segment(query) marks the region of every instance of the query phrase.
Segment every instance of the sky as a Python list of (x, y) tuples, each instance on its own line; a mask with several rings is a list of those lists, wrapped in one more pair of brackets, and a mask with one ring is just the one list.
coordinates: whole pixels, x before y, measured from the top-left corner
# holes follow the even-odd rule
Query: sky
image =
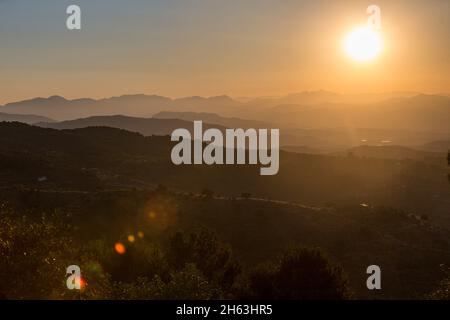
[[(40, 96), (62, 95), (68, 98), (90, 97), (95, 98), (137, 93), (156, 94), (172, 97), (199, 95), (208, 96), (227, 94), (235, 97), (252, 96), (268, 96), (318, 89), (347, 93), (405, 91), (418, 91), (428, 93), (450, 93), (450, 0), (327, 1), (275, 0), (56, 0), (0, 0), (0, 104)], [(384, 47), (380, 56), (368, 63), (358, 63), (347, 56), (342, 47), (343, 38), (354, 28), (367, 22), (366, 7), (376, 3), (381, 9), (381, 22)], [(82, 13), (82, 30), (68, 30), (66, 26), (66, 8), (72, 4), (80, 5)]]

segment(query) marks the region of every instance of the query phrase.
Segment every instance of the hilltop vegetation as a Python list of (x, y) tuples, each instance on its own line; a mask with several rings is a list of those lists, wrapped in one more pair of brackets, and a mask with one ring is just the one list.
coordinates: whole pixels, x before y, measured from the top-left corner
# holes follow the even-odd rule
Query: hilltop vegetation
[[(85, 190), (117, 187), (155, 187), (161, 183), (172, 189), (198, 193), (206, 188), (227, 196), (238, 196), (246, 192), (262, 198), (290, 201), (311, 205), (321, 206), (326, 203), (388, 205), (404, 209), (418, 215), (425, 213), (432, 219), (446, 226), (450, 225), (448, 210), (450, 206), (448, 195), (447, 164), (444, 157), (437, 164), (408, 159), (402, 160), (390, 160), (370, 158), (365, 159), (351, 156), (332, 156), (297, 154), (280, 152), (280, 173), (271, 177), (260, 177), (258, 166), (243, 165), (229, 166), (174, 166), (169, 159), (172, 145), (168, 137), (145, 137), (139, 134), (111, 128), (90, 128), (60, 131), (29, 126), (16, 123), (1, 123), (0, 127), (1, 163), (0, 172), (4, 178), (0, 181), (5, 186), (25, 184), (52, 187), (59, 190), (70, 189)], [(38, 184), (37, 179), (43, 175), (49, 179)]]
[[(208, 167), (176, 167), (169, 160), (171, 146), (168, 137), (149, 137), (113, 128), (90, 128), (71, 130), (46, 129), (15, 123), (1, 123), (0, 127), (2, 227), (1, 246), (3, 280), (6, 285), (0, 291), (5, 297), (122, 298), (213, 298), (243, 297), (332, 298), (421, 298), (431, 293), (446, 276), (443, 267), (450, 263), (448, 220), (448, 185), (445, 166), (410, 160), (400, 161), (281, 153), (280, 175), (273, 177), (259, 177), (257, 168), (248, 166)], [(72, 296), (64, 288), (64, 268), (77, 262), (81, 265), (89, 284), (81, 296)], [(366, 267), (377, 263), (383, 268), (383, 291), (370, 293), (365, 287)], [(302, 280), (290, 272), (302, 270), (319, 286), (321, 277), (315, 278), (314, 270), (323, 270), (330, 278), (320, 297)], [(120, 255), (113, 250), (116, 242), (124, 243), (128, 253)], [(292, 277), (299, 280), (291, 287), (285, 285)], [(41, 287), (34, 281), (44, 281), (50, 285)], [(29, 291), (24, 289), (29, 280), (33, 285)], [(217, 254), (217, 262), (205, 259)], [(206, 249), (198, 245), (212, 243)], [(39, 270), (35, 279), (31, 270)], [(176, 243), (179, 251), (172, 251)]]

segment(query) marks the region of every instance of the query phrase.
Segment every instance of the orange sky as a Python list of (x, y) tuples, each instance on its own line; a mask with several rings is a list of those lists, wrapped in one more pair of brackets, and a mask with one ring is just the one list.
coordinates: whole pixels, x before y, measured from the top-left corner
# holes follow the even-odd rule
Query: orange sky
[(0, 54), (0, 103), (38, 96), (62, 95), (69, 98), (84, 97), (103, 97), (131, 93), (153, 93), (174, 97), (196, 95), (264, 96), (306, 90), (322, 89), (347, 93), (391, 91), (418, 91), (430, 93), (450, 93), (450, 18), (450, 2), (437, 0), (425, 1), (413, 0), (377, 1), (382, 11), (382, 28), (385, 44), (382, 54), (372, 62), (363, 64), (352, 61), (342, 50), (342, 40), (353, 27), (366, 23), (368, 1), (279, 1), (271, 0), (223, 1), (177, 0), (155, 1), (78, 1), (83, 13), (82, 31), (69, 31), (65, 29), (66, 3), (54, 0), (43, 0), (36, 4), (21, 0), (0, 2), (0, 36), (2, 47)]

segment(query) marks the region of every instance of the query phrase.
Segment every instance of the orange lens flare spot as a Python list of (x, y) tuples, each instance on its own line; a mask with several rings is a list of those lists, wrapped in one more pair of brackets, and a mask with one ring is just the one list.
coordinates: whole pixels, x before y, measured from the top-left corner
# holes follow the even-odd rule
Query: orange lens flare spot
[(131, 243), (135, 242), (135, 236), (133, 235), (129, 235), (127, 238), (127, 240)]
[(115, 244), (114, 248), (116, 252), (117, 253), (121, 255), (125, 253), (126, 252), (126, 248), (125, 247), (122, 243), (119, 242)]
[(80, 285), (80, 289), (83, 290), (87, 287), (87, 284), (88, 286), (87, 280), (82, 277), (79, 278)]
[(155, 219), (156, 217), (156, 213), (152, 211), (148, 213), (148, 215), (150, 219)]
[(141, 231), (140, 230), (137, 234), (137, 235), (141, 240), (144, 236), (144, 233)]

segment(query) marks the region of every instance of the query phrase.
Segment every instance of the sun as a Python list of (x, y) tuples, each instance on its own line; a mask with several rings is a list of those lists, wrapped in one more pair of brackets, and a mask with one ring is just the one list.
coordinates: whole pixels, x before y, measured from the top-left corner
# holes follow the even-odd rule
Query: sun
[(346, 37), (343, 44), (346, 53), (353, 59), (359, 62), (365, 62), (373, 60), (379, 55), (382, 50), (383, 46), (383, 41), (380, 33), (372, 28), (370, 27), (358, 27), (349, 33)]

